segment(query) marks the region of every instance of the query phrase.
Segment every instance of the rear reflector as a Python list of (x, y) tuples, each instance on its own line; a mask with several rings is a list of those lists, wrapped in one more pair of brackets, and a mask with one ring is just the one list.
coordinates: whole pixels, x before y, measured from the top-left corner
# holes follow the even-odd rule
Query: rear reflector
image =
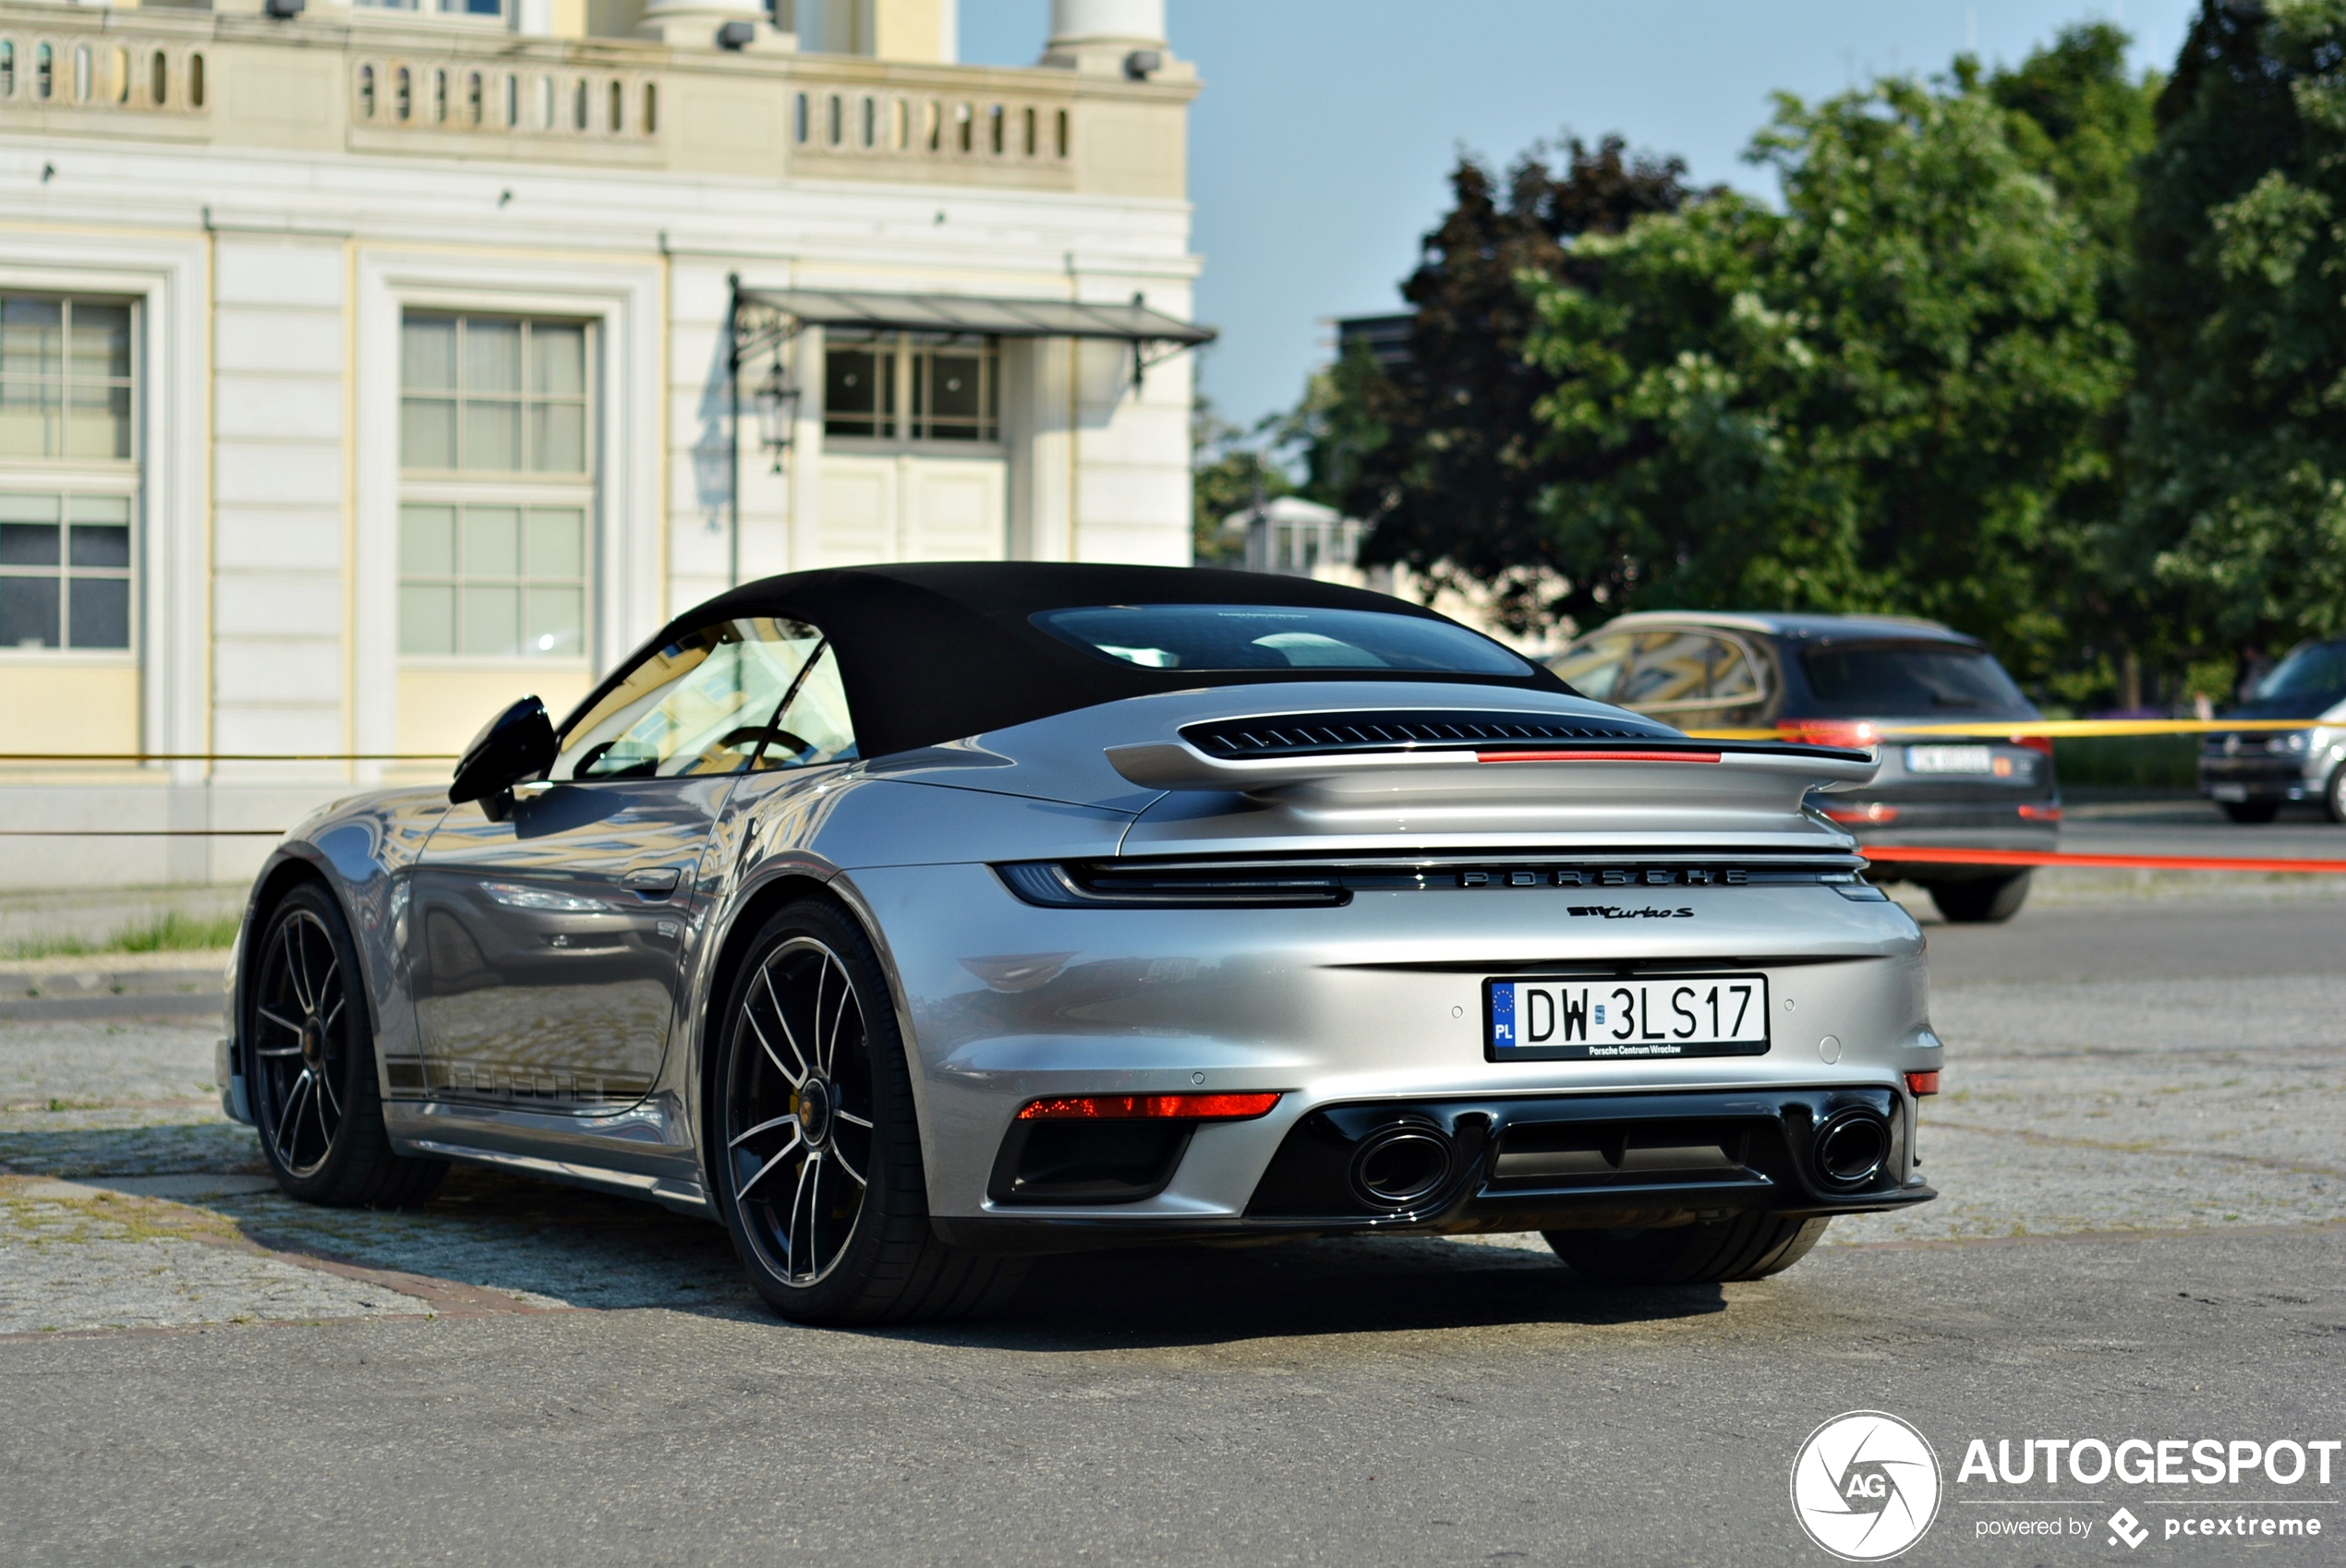
[(1675, 752), (1613, 750), (1573, 750), (1569, 751), (1538, 751), (1477, 752), (1477, 760), (1483, 763), (1579, 761), (1614, 761), (1715, 764), (1721, 762), (1721, 754), (1714, 752)]
[(1126, 1120), (1147, 1119), (1223, 1120), (1252, 1119), (1267, 1114), (1282, 1096), (1276, 1092), (1112, 1095), (1047, 1098), (1030, 1103), (1018, 1113), (1017, 1120)]
[(2062, 807), (2023, 804), (2018, 807), (2018, 814), (2024, 820), (2059, 822), (2062, 817)]
[(1874, 802), (1861, 806), (1846, 808), (1827, 808), (1824, 814), (1829, 819), (1838, 823), (1863, 824), (1886, 824), (1895, 822), (1900, 814), (1897, 807), (1880, 802)]
[(1905, 1076), (1907, 1087), (1911, 1094), (1917, 1096), (1934, 1095), (1939, 1092), (1941, 1072), (1936, 1070), (1927, 1071), (1908, 1071)]

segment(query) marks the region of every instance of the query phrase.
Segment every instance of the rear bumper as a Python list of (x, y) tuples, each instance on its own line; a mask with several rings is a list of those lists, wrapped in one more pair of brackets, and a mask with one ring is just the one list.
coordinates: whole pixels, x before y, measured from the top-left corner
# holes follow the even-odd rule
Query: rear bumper
[(2212, 799), (2231, 802), (2288, 802), (2317, 797), (2321, 792), (2329, 758), (2326, 752), (2317, 754), (2309, 761), (2304, 755), (2202, 757), (2197, 767), (2200, 793)]
[[(1914, 1172), (1914, 1100), (1878, 1083), (1810, 1088), (1379, 1101), (1322, 1105), (1291, 1124), (1240, 1217), (1189, 1226), (1095, 1218), (937, 1220), (940, 1233), (958, 1244), (994, 1250), (1054, 1250), (1187, 1236), (1366, 1233), (1445, 1234), (1678, 1224), (1756, 1212), (1808, 1218), (1905, 1208), (1937, 1196)], [(1824, 1150), (1880, 1139), (1878, 1167), (1834, 1176)], [(1400, 1189), (1374, 1190), (1379, 1179), (1419, 1161)]]

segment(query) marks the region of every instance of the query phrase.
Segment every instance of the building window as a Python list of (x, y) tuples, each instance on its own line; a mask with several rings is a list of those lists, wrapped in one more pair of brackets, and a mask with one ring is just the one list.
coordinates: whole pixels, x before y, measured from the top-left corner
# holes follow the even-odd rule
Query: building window
[(467, 124), (477, 127), (482, 124), (484, 116), (484, 79), (482, 74), (476, 71), (467, 76)]
[(1070, 130), (1069, 111), (1063, 108), (1056, 111), (1056, 135), (1055, 145), (1057, 157), (1063, 160), (1070, 155)]
[(169, 70), (167, 54), (159, 49), (153, 53), (151, 62), (151, 98), (153, 105), (159, 108), (166, 106), (168, 102)]
[(1036, 110), (1029, 105), (1022, 110), (1022, 149), (1024, 157), (1033, 158), (1038, 154), (1038, 118)]
[(0, 97), (14, 97), (16, 90), (16, 54), (14, 42), (0, 39)]
[(594, 510), (589, 437), (589, 328), (584, 323), (412, 312), (403, 321), (399, 620), (402, 654), (428, 657), (581, 658), (586, 655), (590, 520)]
[(54, 92), (53, 53), (51, 45), (43, 42), (37, 45), (35, 52), (35, 96), (42, 101), (50, 100)]
[(0, 295), (0, 457), (127, 462), (131, 454), (131, 307), (126, 303), (49, 296)]
[(800, 144), (805, 144), (810, 138), (809, 96), (805, 91), (794, 94), (792, 110), (793, 123), (793, 139)]
[(394, 90), (394, 116), (403, 124), (412, 117), (412, 78), (410, 69), (403, 66), (396, 68), (393, 74)]
[(87, 103), (91, 95), (91, 51), (87, 45), (76, 45), (73, 54), (73, 102)]
[(0, 649), (129, 649), (132, 498), (127, 494), (63, 494), (18, 488), (15, 482), (0, 475)]
[(834, 329), (826, 335), (825, 436), (919, 441), (991, 442), (998, 440), (999, 348), (995, 339), (978, 334), (887, 333)]
[(580, 658), (585, 654), (586, 510), (583, 506), (469, 505), (409, 501), (400, 507), (400, 634), (402, 654), (486, 658), (526, 657)]
[(200, 54), (190, 54), (188, 67), (188, 100), (190, 107), (200, 110), (206, 105), (206, 77), (205, 57)]
[(117, 45), (110, 54), (109, 89), (115, 103), (125, 104), (128, 102), (132, 79), (129, 53), (126, 47)]
[(365, 9), (382, 10), (494, 19), (506, 15), (503, 0), (355, 0), (355, 4)]
[(584, 475), (587, 469), (586, 329), (584, 324), (410, 313), (403, 324), (402, 465), (411, 471)]
[(643, 109), (640, 131), (647, 136), (656, 134), (658, 127), (658, 90), (656, 84), (647, 83), (643, 90)]

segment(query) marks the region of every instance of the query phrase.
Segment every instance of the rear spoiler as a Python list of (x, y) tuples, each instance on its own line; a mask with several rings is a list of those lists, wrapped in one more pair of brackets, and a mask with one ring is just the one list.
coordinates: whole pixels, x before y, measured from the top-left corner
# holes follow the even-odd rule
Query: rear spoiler
[(1181, 739), (1107, 747), (1106, 759), (1127, 781), (1150, 789), (1232, 792), (1263, 798), (1426, 796), (1528, 799), (1628, 794), (1639, 798), (1780, 794), (1793, 806), (1810, 788), (1870, 781), (1879, 766), (1871, 752), (1789, 743), (1720, 742), (1660, 737), (1520, 746), (1417, 747), (1228, 759), (1212, 757)]

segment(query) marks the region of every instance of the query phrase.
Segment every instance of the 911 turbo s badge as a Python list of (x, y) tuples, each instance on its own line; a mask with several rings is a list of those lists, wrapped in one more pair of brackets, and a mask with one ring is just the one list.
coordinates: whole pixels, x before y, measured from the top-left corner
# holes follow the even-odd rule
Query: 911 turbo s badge
[(1610, 920), (1692, 918), (1696, 913), (1692, 907), (1662, 908), (1656, 907), (1627, 908), (1609, 906), (1569, 906), (1567, 913), (1577, 917), (1597, 917)]

